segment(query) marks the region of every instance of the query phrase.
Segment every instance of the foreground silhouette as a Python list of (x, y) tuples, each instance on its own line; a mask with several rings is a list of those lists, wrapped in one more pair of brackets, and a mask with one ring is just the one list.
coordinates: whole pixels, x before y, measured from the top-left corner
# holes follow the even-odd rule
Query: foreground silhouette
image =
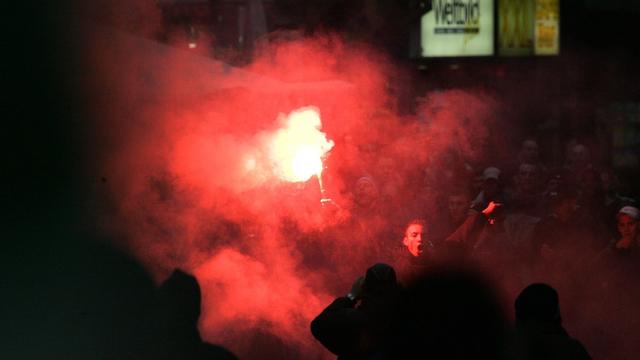
[(176, 269), (168, 279), (159, 287), (159, 305), (163, 343), (166, 348), (165, 359), (191, 359), (232, 360), (237, 359), (232, 353), (222, 347), (203, 342), (198, 331), (197, 324), (201, 309), (201, 290), (196, 278), (180, 270)]
[(528, 360), (541, 359), (592, 359), (579, 341), (570, 337), (562, 325), (558, 293), (550, 285), (538, 283), (529, 285), (520, 293), (515, 302), (516, 321), (515, 352), (515, 358)]

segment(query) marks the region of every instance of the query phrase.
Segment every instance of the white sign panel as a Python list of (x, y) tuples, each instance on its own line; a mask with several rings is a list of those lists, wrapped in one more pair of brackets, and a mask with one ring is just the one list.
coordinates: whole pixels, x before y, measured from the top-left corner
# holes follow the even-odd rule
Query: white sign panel
[(431, 10), (422, 16), (421, 23), (421, 44), (423, 57), (464, 56), (478, 56), (493, 55), (494, 51), (494, 0), (433, 0)]

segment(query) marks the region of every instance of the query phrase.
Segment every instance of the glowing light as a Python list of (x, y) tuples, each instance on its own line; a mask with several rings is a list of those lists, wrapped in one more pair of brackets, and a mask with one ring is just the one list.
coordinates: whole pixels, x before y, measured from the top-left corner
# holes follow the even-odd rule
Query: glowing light
[(293, 111), (287, 116), (281, 114), (279, 119), (285, 126), (276, 132), (271, 143), (270, 154), (277, 175), (284, 180), (294, 182), (305, 182), (314, 175), (320, 176), (323, 168), (322, 157), (333, 147), (334, 143), (326, 138), (326, 134), (320, 131), (322, 125), (318, 109), (314, 107), (305, 107)]
[(292, 161), (292, 170), (294, 178), (304, 181), (303, 179), (307, 179), (314, 174), (319, 174), (322, 170), (322, 163), (320, 158), (321, 154), (317, 150), (310, 147), (305, 148), (301, 148), (295, 155)]

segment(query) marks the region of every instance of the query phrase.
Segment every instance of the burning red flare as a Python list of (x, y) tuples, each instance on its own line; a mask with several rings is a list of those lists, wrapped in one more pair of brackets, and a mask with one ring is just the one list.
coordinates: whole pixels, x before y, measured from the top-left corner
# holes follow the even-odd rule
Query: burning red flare
[(293, 111), (287, 116), (281, 114), (279, 118), (285, 127), (276, 132), (270, 145), (270, 158), (274, 165), (276, 174), (283, 180), (293, 182), (303, 182), (309, 180), (314, 174), (320, 177), (323, 167), (322, 158), (334, 145), (333, 141), (327, 139), (325, 134), (320, 131), (322, 125), (318, 109), (314, 107), (305, 107)]

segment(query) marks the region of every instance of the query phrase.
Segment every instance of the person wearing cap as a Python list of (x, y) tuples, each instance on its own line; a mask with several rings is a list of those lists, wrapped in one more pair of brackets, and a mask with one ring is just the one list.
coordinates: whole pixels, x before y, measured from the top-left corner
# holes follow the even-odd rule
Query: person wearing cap
[(620, 237), (612, 247), (618, 251), (625, 252), (637, 251), (635, 250), (639, 247), (640, 235), (638, 224), (640, 220), (640, 210), (633, 206), (624, 206), (619, 211), (617, 215), (617, 227)]
[(600, 265), (604, 264), (608, 278), (602, 281), (609, 282), (609, 280), (615, 278), (623, 278), (630, 274), (635, 274), (636, 271), (640, 270), (640, 209), (634, 206), (627, 205), (619, 209), (616, 216), (617, 222), (617, 236), (612, 239), (609, 244), (598, 256), (594, 262), (594, 265)]
[[(640, 302), (640, 282), (638, 276), (640, 272), (640, 209), (634, 206), (625, 206), (620, 208), (616, 216), (618, 236), (614, 238), (606, 249), (602, 251), (598, 260), (591, 265), (592, 270), (588, 274), (593, 301), (598, 306), (606, 305), (606, 318), (599, 319), (604, 324), (616, 324), (610, 329), (613, 334), (625, 333), (634, 334), (640, 326), (640, 317), (634, 315), (634, 311)], [(640, 350), (640, 344), (636, 341), (620, 341), (616, 350), (621, 354), (620, 358), (627, 356), (634, 359)]]
[(619, 191), (620, 183), (617, 175), (612, 168), (605, 168), (600, 171), (600, 183), (602, 187), (602, 191), (604, 192), (604, 211), (607, 215), (605, 221), (608, 230), (609, 230), (614, 234), (617, 229), (617, 221), (616, 216), (619, 210), (626, 205), (633, 205), (637, 207), (635, 199), (622, 195)]
[(359, 277), (353, 284), (349, 293), (337, 298), (316, 317), (310, 324), (310, 329), (313, 336), (326, 348), (341, 359), (355, 359), (380, 357), (384, 358), (390, 349), (388, 340), (392, 338), (391, 328), (400, 297), (400, 288), (396, 278), (395, 270), (390, 265), (379, 263), (369, 267), (364, 277)]
[(471, 207), (480, 211), (485, 208), (492, 201), (499, 203), (505, 203), (505, 197), (502, 190), (501, 174), (501, 170), (495, 167), (487, 167), (482, 174), (482, 189), (473, 201)]

